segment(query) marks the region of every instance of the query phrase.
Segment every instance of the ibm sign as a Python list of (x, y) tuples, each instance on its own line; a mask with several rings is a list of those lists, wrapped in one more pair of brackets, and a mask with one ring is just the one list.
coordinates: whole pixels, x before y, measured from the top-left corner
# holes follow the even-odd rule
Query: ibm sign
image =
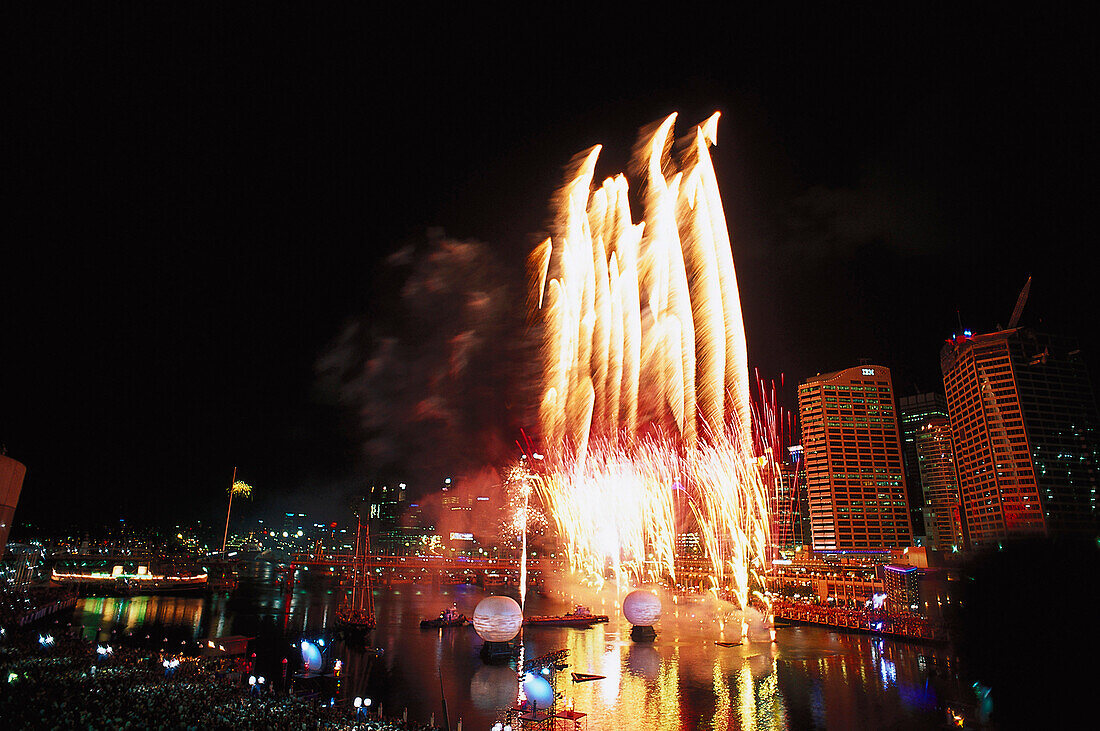
[(872, 368), (862, 368), (862, 375), (867, 376), (871, 376), (875, 375), (874, 369)]

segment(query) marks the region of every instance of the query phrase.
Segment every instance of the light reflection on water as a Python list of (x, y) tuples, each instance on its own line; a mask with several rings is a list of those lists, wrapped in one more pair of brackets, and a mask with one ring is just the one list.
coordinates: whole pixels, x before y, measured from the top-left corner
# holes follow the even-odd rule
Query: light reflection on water
[[(856, 727), (924, 728), (941, 726), (945, 705), (958, 706), (966, 686), (955, 674), (957, 667), (945, 649), (899, 643), (863, 635), (846, 635), (811, 627), (779, 628), (775, 645), (764, 640), (726, 649), (713, 643), (722, 638), (717, 622), (669, 616), (658, 625), (659, 636), (651, 644), (631, 641), (629, 624), (618, 617), (585, 631), (569, 628), (529, 627), (523, 635), (524, 656), (529, 658), (566, 647), (570, 666), (556, 678), (555, 689), (578, 711), (587, 713), (589, 729), (763, 729)], [(370, 643), (386, 650), (380, 661), (339, 643), (333, 648), (344, 660), (342, 693), (372, 697), (386, 714), (399, 715), (407, 707), (410, 719), (425, 720), (433, 713), (441, 720), (440, 681), (454, 722), (461, 716), (465, 728), (489, 728), (516, 698), (518, 683), (514, 669), (484, 665), (478, 654), (481, 642), (472, 629), (419, 630), (419, 619), (435, 616), (454, 601), (468, 617), (485, 593), (475, 587), (405, 587), (377, 592), (378, 624)], [(101, 637), (162, 631), (175, 642), (230, 634), (279, 635), (279, 652), (287, 652), (287, 641), (328, 631), (341, 595), (338, 581), (306, 579), (288, 600), (273, 585), (270, 567), (261, 567), (254, 578), (244, 577), (234, 595), (83, 598), (74, 619)], [(567, 608), (537, 596), (529, 596), (527, 614), (558, 613)], [(603, 680), (573, 684), (568, 674), (573, 671), (607, 676)]]

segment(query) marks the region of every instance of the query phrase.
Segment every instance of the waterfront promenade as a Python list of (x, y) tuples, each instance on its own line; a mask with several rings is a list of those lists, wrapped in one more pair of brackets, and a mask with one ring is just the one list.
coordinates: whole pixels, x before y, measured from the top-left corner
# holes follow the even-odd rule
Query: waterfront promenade
[(846, 631), (864, 632), (896, 637), (914, 641), (937, 642), (948, 642), (949, 638), (946, 627), (913, 613), (898, 613), (867, 609), (823, 606), (805, 603), (778, 600), (773, 603), (774, 618), (792, 623), (819, 625)]

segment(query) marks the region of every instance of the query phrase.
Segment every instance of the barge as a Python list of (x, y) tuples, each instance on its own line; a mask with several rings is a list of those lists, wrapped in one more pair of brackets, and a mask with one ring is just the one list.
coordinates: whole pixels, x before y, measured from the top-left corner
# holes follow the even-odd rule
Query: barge
[(607, 623), (610, 618), (606, 615), (595, 615), (586, 607), (578, 605), (573, 611), (563, 615), (535, 616), (525, 618), (523, 624), (527, 626), (559, 626), (588, 627), (600, 623)]

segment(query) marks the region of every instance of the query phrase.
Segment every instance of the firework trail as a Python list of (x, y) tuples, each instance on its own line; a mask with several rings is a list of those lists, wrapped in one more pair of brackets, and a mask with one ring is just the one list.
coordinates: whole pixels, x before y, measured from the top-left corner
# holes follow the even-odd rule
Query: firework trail
[[(539, 426), (547, 457), (538, 473), (528, 476), (565, 542), (572, 570), (600, 580), (612, 574), (617, 584), (675, 577), (676, 538), (680, 532), (696, 531), (711, 563), (713, 589), (730, 593), (744, 610), (768, 560), (770, 485), (754, 444), (745, 337), (730, 241), (708, 147), (717, 143), (717, 112), (678, 141), (673, 139), (674, 114), (642, 131), (633, 166), (642, 179), (643, 217), (638, 224), (632, 219), (627, 178), (620, 173), (592, 186), (599, 145), (577, 156), (558, 198), (553, 233), (529, 255), (531, 305), (543, 335)], [(769, 430), (775, 424), (757, 415), (757, 425)]]

